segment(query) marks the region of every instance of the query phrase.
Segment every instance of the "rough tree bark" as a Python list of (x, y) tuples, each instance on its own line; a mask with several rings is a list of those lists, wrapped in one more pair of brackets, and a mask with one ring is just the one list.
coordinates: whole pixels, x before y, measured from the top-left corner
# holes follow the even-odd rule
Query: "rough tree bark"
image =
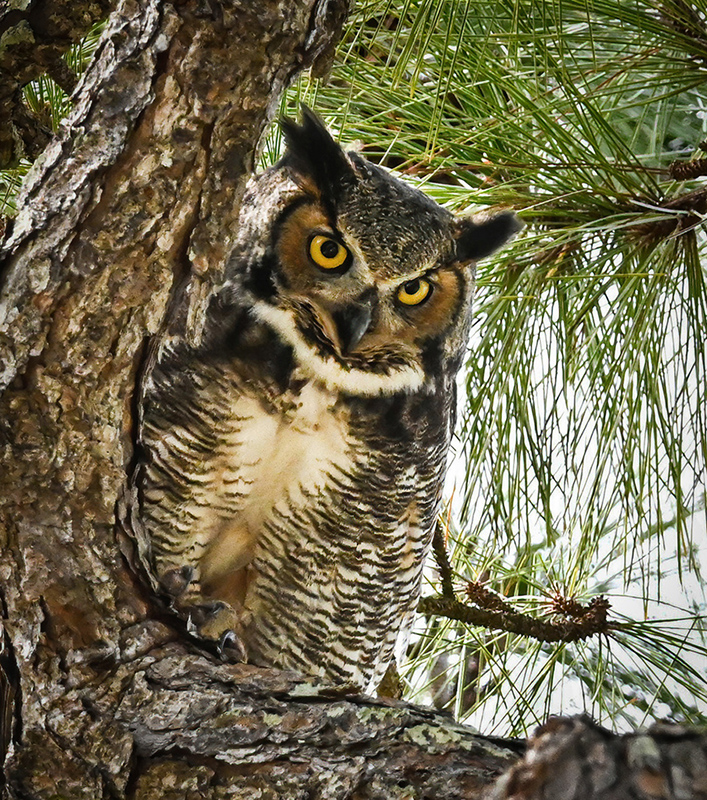
[[(686, 731), (658, 732), (640, 749), (580, 721), (559, 723), (537, 736), (534, 760), (517, 763), (520, 747), (479, 737), (441, 714), (407, 705), (347, 694), (346, 687), (324, 686), (297, 675), (219, 661), (171, 623), (130, 570), (119, 543), (115, 517), (133, 457), (134, 391), (147, 339), (161, 329), (177, 302), (196, 316), (230, 249), (243, 186), (254, 166), (258, 142), (285, 86), (303, 66), (326, 64), (346, 13), (346, 0), (183, 0), (125, 0), (115, 13), (92, 68), (78, 88), (73, 111), (62, 134), (51, 142), (31, 175), (0, 266), (0, 792), (10, 798), (394, 798), (474, 798), (510, 765), (516, 765), (493, 790), (493, 797), (667, 797), (660, 786), (679, 787), (676, 797), (697, 797), (707, 786), (704, 740)], [(569, 777), (557, 790), (557, 763)]]
[(70, 95), (75, 87), (77, 78), (62, 58), (68, 46), (79, 41), (90, 26), (105, 19), (114, 3), (110, 0), (11, 0), (0, 5), (0, 121), (0, 169), (16, 166), (22, 156), (35, 159), (51, 139), (51, 130), (29, 113), (22, 103), (21, 92), (23, 86), (46, 72)]

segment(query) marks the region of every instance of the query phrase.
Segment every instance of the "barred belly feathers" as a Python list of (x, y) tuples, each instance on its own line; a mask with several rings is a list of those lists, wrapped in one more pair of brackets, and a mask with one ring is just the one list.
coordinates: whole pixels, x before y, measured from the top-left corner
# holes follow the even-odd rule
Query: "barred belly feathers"
[(251, 181), (242, 206), (237, 241), (222, 282), (211, 297), (198, 346), (175, 337), (163, 337), (143, 386), (140, 436), (143, 457), (136, 473), (142, 523), (148, 544), (144, 555), (155, 584), (188, 619), (192, 630), (256, 664), (285, 668), (370, 689), (382, 679), (419, 598), (422, 571), (440, 502), (455, 413), (455, 378), (463, 359), (469, 327), (475, 262), (502, 246), (520, 227), (513, 212), (504, 212), (480, 221), (455, 217), (427, 197), (355, 153), (344, 153), (312, 112), (304, 108), (302, 124), (282, 121), (288, 149), (280, 162)]

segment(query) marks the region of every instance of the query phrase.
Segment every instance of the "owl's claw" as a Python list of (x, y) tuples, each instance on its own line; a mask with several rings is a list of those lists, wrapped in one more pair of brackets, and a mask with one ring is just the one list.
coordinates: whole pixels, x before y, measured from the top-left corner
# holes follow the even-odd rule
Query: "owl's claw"
[(227, 630), (222, 633), (217, 646), (217, 650), (220, 656), (226, 660), (232, 661), (243, 662), (247, 662), (247, 652), (244, 644), (233, 630)]
[(243, 628), (246, 617), (246, 612), (240, 612), (227, 603), (219, 600), (204, 601), (189, 607), (187, 626), (192, 635), (211, 643), (216, 649), (219, 656), (230, 661), (247, 662), (247, 649), (239, 633)]
[(194, 578), (195, 571), (193, 566), (186, 565), (179, 568), (171, 569), (166, 572), (161, 576), (159, 581), (160, 587), (165, 594), (174, 599), (178, 598), (186, 593)]
[(239, 605), (235, 607), (227, 602), (203, 595), (199, 581), (195, 579), (196, 571), (193, 566), (185, 565), (165, 570), (159, 578), (159, 588), (170, 609), (178, 614), (185, 623), (188, 634), (209, 644), (222, 659), (234, 662), (247, 662), (247, 649), (244, 641), (243, 632), (250, 619), (251, 614)]

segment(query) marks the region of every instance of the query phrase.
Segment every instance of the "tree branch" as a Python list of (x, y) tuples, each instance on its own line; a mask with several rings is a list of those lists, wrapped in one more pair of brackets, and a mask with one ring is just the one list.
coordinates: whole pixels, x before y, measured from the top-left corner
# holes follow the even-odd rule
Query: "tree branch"
[(599, 597), (589, 613), (579, 619), (552, 621), (544, 621), (513, 610), (505, 602), (502, 608), (495, 609), (472, 607), (457, 600), (442, 596), (433, 596), (420, 599), (418, 610), (421, 614), (441, 616), (468, 624), (487, 628), (491, 630), (500, 630), (532, 638), (544, 642), (568, 642), (579, 641), (601, 633), (607, 633), (619, 627), (618, 623), (607, 622), (608, 603)]
[[(142, 774), (135, 797), (151, 797), (148, 786), (158, 787), (164, 775), (164, 759), (174, 760), (174, 750), (190, 754), (191, 765), (183, 767), (183, 775), (201, 776), (210, 786), (225, 780), (238, 786), (239, 798), (274, 780), (277, 773), (294, 772), (279, 783), (280, 797), (295, 797), (303, 785), (316, 783), (319, 797), (345, 798), (360, 790), (362, 797), (403, 797), (402, 787), (415, 796), (445, 797), (449, 800), (472, 796), (518, 758), (514, 752), (482, 739), (443, 715), (396, 701), (378, 701), (310, 681), (292, 673), (277, 672), (244, 665), (222, 665), (183, 651), (180, 645), (167, 646), (153, 664), (148, 659), (140, 671), (134, 674), (115, 717), (131, 731), (138, 757), (151, 760), (151, 766)], [(302, 766), (295, 770), (283, 770), (282, 760)], [(165, 731), (165, 708), (172, 710), (169, 729)]]
[(432, 544), (434, 558), (438, 568), (443, 596), (451, 598), (455, 597), (453, 585), (453, 572), (447, 551), (445, 541), (445, 535), (440, 521), (438, 518), (435, 527)]
[(487, 792), (483, 794), (483, 800), (633, 800), (639, 798), (674, 798), (678, 800), (705, 800), (707, 796), (707, 737), (676, 725), (655, 725), (646, 733), (617, 736), (584, 717), (570, 719), (557, 717), (538, 729), (530, 740), (527, 754)]

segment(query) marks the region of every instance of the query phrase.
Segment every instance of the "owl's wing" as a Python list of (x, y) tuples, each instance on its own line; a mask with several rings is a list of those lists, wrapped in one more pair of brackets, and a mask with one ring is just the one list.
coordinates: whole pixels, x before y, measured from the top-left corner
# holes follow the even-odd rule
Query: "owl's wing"
[(224, 366), (182, 343), (165, 342), (144, 386), (140, 438), (143, 457), (138, 481), (143, 522), (148, 531), (152, 546), (152, 564), (159, 578), (167, 571), (198, 563), (205, 554), (211, 538), (238, 509), (240, 500), (237, 492), (228, 488), (239, 483), (237, 458), (227, 465), (223, 463), (223, 442), (228, 439), (233, 388), (232, 378)]

